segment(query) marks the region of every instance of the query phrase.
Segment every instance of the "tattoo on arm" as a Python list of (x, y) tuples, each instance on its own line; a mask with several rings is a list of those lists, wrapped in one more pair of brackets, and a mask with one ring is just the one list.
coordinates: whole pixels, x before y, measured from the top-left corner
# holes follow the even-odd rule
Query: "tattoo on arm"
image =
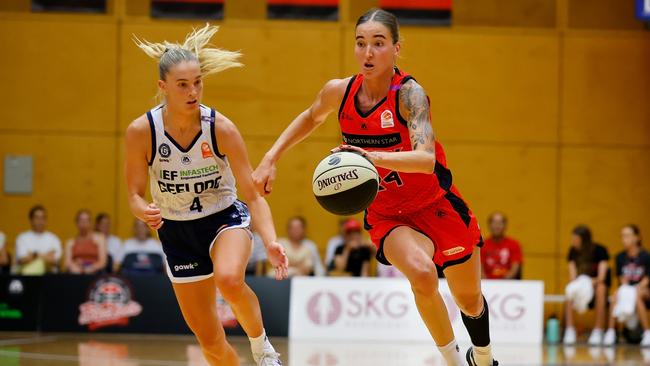
[(399, 98), (402, 109), (401, 110), (408, 123), (411, 141), (414, 150), (418, 150), (418, 146), (428, 152), (435, 153), (434, 143), (435, 139), (429, 115), (429, 103), (427, 97), (423, 88), (414, 81), (409, 81), (404, 84), (400, 90)]

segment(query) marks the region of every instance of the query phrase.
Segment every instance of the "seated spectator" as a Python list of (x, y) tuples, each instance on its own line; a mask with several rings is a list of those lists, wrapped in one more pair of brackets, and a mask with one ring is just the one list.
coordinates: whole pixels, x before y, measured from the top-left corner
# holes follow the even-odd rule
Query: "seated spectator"
[(163, 273), (164, 254), (161, 243), (156, 239), (151, 237), (151, 232), (147, 224), (137, 219), (134, 222), (134, 237), (125, 240), (122, 250), (116, 260), (117, 265), (122, 273), (128, 272), (132, 274), (137, 273)]
[[(306, 222), (303, 217), (298, 216), (290, 218), (287, 224), (287, 238), (281, 238), (277, 241), (284, 247), (289, 263), (289, 267), (288, 272), (289, 276), (307, 276), (311, 275), (322, 276), (325, 272), (318, 253), (316, 245), (313, 241), (306, 239)], [(267, 273), (274, 276), (274, 270), (273, 273)]]
[[(619, 280), (620, 288), (626, 288), (632, 291), (634, 297), (628, 300), (630, 304), (617, 304), (619, 292), (610, 305), (611, 312), (608, 329), (603, 338), (603, 344), (609, 346), (615, 344), (617, 336), (615, 327), (618, 319), (622, 321), (636, 317), (644, 331), (640, 345), (644, 347), (650, 346), (650, 328), (647, 317), (647, 304), (650, 300), (649, 286), (650, 282), (650, 255), (642, 246), (640, 231), (636, 225), (631, 224), (623, 227), (621, 231), (621, 239), (624, 249), (616, 257), (616, 274)], [(626, 314), (622, 307), (628, 305), (632, 314)]]
[(266, 250), (263, 241), (261, 237), (258, 233), (254, 232), (252, 240), (252, 249), (246, 269), (246, 275), (253, 275), (258, 276), (263, 275), (264, 271), (265, 262), (267, 258)]
[(6, 238), (5, 234), (4, 233), (0, 231), (0, 274), (8, 274), (10, 273), (11, 261), (5, 246)]
[(92, 222), (90, 210), (81, 210), (76, 213), (75, 220), (78, 232), (75, 238), (70, 239), (66, 242), (65, 253), (64, 270), (69, 273), (76, 274), (96, 274), (105, 270), (107, 259), (106, 245), (104, 236), (96, 233), (92, 229)]
[(394, 266), (390, 265), (386, 265), (379, 262), (377, 262), (377, 266), (376, 271), (377, 273), (377, 277), (388, 278), (405, 278), (404, 274), (400, 271)]
[(329, 239), (326, 248), (325, 264), (329, 269), (333, 265), (332, 263), (336, 249), (343, 243), (344, 239), (344, 229), (343, 227), (347, 220), (346, 218), (341, 218), (338, 223), (338, 230), (337, 234)]
[(119, 256), (122, 249), (122, 241), (116, 236), (111, 234), (111, 228), (112, 228), (110, 216), (106, 213), (99, 213), (95, 219), (95, 231), (104, 236), (107, 247), (107, 271), (112, 272), (117, 263), (116, 258)]
[[(567, 287), (586, 278), (593, 288), (593, 300), (586, 299), (590, 306), (595, 305), (595, 325), (587, 342), (591, 345), (601, 345), (603, 336), (603, 329), (605, 324), (607, 295), (611, 280), (608, 262), (609, 256), (607, 249), (603, 246), (592, 241), (592, 234), (588, 227), (581, 225), (574, 228), (572, 235), (572, 241), (568, 256), (568, 267), (570, 283)], [(565, 344), (574, 344), (577, 337), (573, 320), (575, 307), (581, 308), (579, 303), (574, 304), (574, 300), (568, 298), (565, 304), (565, 314), (566, 326), (563, 340)]]
[(361, 225), (356, 219), (347, 219), (343, 226), (344, 232), (344, 242), (336, 249), (334, 259), (331, 268), (330, 274), (340, 275), (345, 273), (354, 277), (367, 277), (369, 274), (369, 269), (370, 259), (372, 255), (372, 251), (368, 244), (364, 242), (361, 232)]
[(62, 254), (61, 243), (58, 237), (52, 233), (45, 230), (47, 221), (47, 212), (43, 206), (38, 205), (31, 208), (29, 212), (29, 217), (31, 230), (19, 234), (16, 240), (16, 253), (17, 272), (23, 275), (42, 275), (46, 273), (54, 273), (58, 272), (58, 264)]
[(511, 238), (505, 235), (507, 223), (507, 218), (503, 213), (495, 212), (488, 217), (488, 226), (490, 233), (490, 237), (485, 240), (480, 252), (484, 278), (493, 279), (520, 279), (522, 259), (521, 247), (518, 241)]

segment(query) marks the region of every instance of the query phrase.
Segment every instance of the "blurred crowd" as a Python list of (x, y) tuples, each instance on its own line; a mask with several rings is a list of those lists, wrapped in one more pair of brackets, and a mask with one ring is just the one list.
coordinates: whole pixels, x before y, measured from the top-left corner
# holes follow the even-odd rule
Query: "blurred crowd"
[[(566, 257), (568, 281), (565, 292), (565, 329), (563, 342), (568, 345), (575, 343), (578, 338), (574, 317), (589, 310), (594, 310), (594, 324), (588, 337), (589, 345), (615, 345), (620, 335), (628, 341), (640, 342), (642, 346), (650, 346), (650, 328), (646, 314), (650, 301), (650, 254), (643, 248), (640, 230), (636, 225), (630, 224), (620, 228), (621, 247), (615, 257), (614, 268), (610, 268), (610, 256), (607, 247), (593, 240), (590, 228), (584, 225), (575, 226), (571, 234), (571, 245)], [(138, 274), (163, 274), (165, 270), (164, 254), (160, 243), (142, 221), (134, 220), (132, 237), (123, 240), (113, 234), (110, 215), (102, 212), (93, 217), (89, 210), (79, 210), (73, 218), (77, 233), (63, 243), (57, 235), (47, 230), (47, 209), (37, 204), (27, 214), (30, 228), (17, 236), (13, 253), (7, 250), (6, 236), (0, 231), (0, 274), (41, 275), (52, 273), (83, 274), (117, 273), (133, 275)], [(354, 218), (342, 218), (335, 233), (324, 246), (323, 258), (318, 244), (308, 238), (308, 223), (304, 217), (296, 216), (287, 220), (285, 235), (278, 240), (284, 246), (289, 262), (289, 276), (304, 276), (403, 277), (396, 267), (383, 265), (372, 259), (378, 249), (363, 236), (362, 223)], [(521, 280), (524, 262), (520, 242), (506, 234), (508, 219), (503, 212), (493, 212), (487, 219), (489, 235), (484, 239), (481, 251), (483, 277), (487, 279), (506, 280)], [(255, 276), (273, 275), (271, 267), (267, 264), (264, 244), (257, 233), (253, 233), (252, 250), (246, 273)]]

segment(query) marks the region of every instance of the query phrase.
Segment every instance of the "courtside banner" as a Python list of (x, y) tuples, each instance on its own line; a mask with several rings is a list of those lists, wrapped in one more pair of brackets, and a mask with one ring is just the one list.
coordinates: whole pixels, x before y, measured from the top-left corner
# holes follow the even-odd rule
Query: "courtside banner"
[[(291, 339), (324, 340), (428, 341), (430, 336), (419, 316), (408, 281), (404, 279), (356, 278), (324, 278), (294, 277), (292, 281), (289, 332)], [(497, 281), (483, 280), (482, 285), (483, 292), (490, 306), (490, 322), (492, 340), (496, 343), (527, 344), (541, 344), (543, 329), (543, 281)], [(459, 311), (451, 295), (445, 280), (440, 280), (439, 288), (447, 307), (457, 340), (469, 343), (469, 337), (462, 323)]]

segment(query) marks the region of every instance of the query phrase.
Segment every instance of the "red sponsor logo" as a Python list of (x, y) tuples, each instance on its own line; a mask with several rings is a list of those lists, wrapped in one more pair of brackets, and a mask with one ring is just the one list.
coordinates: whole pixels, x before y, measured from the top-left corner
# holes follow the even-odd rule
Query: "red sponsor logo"
[(213, 154), (209, 145), (206, 141), (201, 144), (201, 148), (202, 156), (204, 159), (211, 157), (213, 157)]
[(105, 276), (99, 278), (91, 284), (88, 293), (88, 301), (83, 303), (79, 306), (80, 314), (78, 319), (79, 325), (88, 325), (89, 330), (93, 331), (100, 328), (114, 325), (125, 326), (129, 324), (129, 318), (139, 315), (142, 311), (141, 305), (132, 299), (132, 293), (130, 285), (122, 278), (114, 276)]

